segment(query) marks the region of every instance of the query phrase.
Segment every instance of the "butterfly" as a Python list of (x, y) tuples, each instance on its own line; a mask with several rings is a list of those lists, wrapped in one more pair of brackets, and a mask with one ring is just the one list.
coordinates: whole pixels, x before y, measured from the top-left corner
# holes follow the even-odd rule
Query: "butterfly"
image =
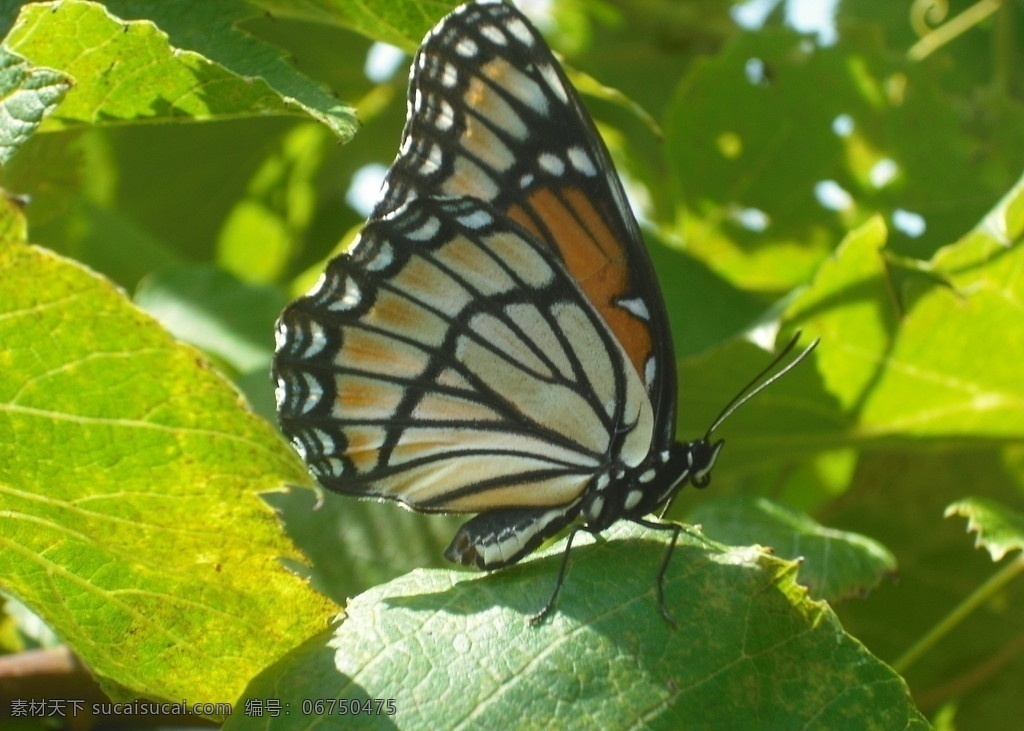
[(609, 155), (580, 99), (538, 32), (513, 5), (478, 1), (459, 6), (428, 32), (411, 65), (406, 122), (397, 157), (386, 175), (380, 199), (352, 247), (331, 261), (313, 289), (287, 306), (277, 322), (273, 376), (280, 427), (323, 488), (359, 497), (393, 500), (414, 511), (475, 514), (457, 533), (444, 554), (451, 561), (492, 571), (515, 563), (572, 524), (554, 591), (533, 622), (549, 616), (564, 579), (572, 540), (580, 530), (596, 534), (622, 519), (672, 534), (657, 580), (658, 604), (668, 622), (662, 583), (681, 525), (644, 517), (666, 507), (683, 485), (705, 487), (723, 444), (710, 434), (733, 409), (802, 359), (810, 348), (760, 387), (731, 403), (702, 439), (676, 442), (676, 370), (666, 308), (637, 224)]

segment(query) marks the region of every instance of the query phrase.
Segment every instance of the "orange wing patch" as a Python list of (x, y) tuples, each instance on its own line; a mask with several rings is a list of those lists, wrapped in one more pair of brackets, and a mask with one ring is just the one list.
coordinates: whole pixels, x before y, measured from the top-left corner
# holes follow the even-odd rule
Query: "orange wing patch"
[[(625, 243), (617, 239), (584, 192), (577, 188), (564, 189), (559, 196), (552, 189), (540, 188), (527, 197), (527, 206), (513, 205), (507, 212), (508, 216), (543, 240), (550, 241), (558, 250), (564, 263), (589, 300), (596, 308), (629, 357), (640, 378), (644, 381), (646, 364), (655, 348), (646, 322), (639, 326), (638, 317), (615, 303), (618, 299), (633, 295), (629, 293), (628, 258)], [(546, 228), (546, 232), (538, 230), (538, 221)]]

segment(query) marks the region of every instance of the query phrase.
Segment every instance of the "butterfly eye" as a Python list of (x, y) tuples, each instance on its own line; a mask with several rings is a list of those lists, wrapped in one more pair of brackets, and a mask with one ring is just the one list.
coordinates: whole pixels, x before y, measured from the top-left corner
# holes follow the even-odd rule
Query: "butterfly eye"
[(450, 560), (488, 570), (514, 564), (560, 531), (573, 525), (553, 592), (535, 620), (540, 622), (554, 607), (576, 531), (600, 532), (621, 518), (674, 534), (658, 577), (659, 607), (668, 619), (661, 587), (679, 525), (648, 520), (643, 516), (668, 502), (683, 484), (706, 485), (722, 442), (675, 444), (676, 382), (673, 346), (662, 296), (637, 225), (607, 151), (578, 96), (540, 35), (513, 5), (484, 1), (459, 6), (428, 33), (412, 63), (407, 117), (397, 157), (387, 172), (382, 196), (349, 251), (331, 261), (314, 289), (287, 306), (278, 321), (273, 372), (280, 426), (320, 484), (339, 493), (392, 500), (422, 512), (472, 513), (445, 553)]

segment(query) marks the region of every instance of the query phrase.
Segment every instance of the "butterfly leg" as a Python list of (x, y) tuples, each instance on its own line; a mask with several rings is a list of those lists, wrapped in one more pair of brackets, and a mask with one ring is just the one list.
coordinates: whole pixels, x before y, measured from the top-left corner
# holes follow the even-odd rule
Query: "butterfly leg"
[(664, 579), (679, 536), (683, 528), (679, 523), (649, 521), (642, 518), (633, 518), (632, 521), (638, 524), (651, 529), (672, 532), (672, 537), (663, 556), (657, 579), (657, 595), (658, 605), (662, 615), (667, 622), (674, 630), (678, 626), (666, 607), (664, 597)]
[(587, 526), (578, 526), (569, 533), (563, 553), (553, 592), (542, 609), (530, 618), (529, 622), (531, 626), (540, 626), (550, 614), (554, 607), (563, 584), (569, 561), (570, 553), (575, 536), (582, 530), (588, 530)]

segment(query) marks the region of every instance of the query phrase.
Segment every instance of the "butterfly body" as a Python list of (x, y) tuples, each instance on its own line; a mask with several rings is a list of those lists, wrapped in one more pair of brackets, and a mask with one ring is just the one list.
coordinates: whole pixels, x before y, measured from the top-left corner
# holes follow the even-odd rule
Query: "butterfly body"
[(444, 555), (453, 561), (489, 570), (513, 564), (570, 524), (596, 534), (621, 518), (678, 533), (678, 526), (647, 521), (643, 516), (665, 506), (685, 484), (705, 487), (722, 443), (675, 441), (676, 385), (674, 354), (665, 307), (647, 252), (610, 157), (581, 102), (541, 37), (514, 7), (493, 1), (458, 7), (428, 33), (411, 66), (407, 121), (397, 157), (387, 174), (380, 200), (351, 249), (329, 262), (317, 286), (288, 306), (278, 320), (274, 376), (280, 425), (317, 480), (326, 488), (360, 497), (392, 500), (416, 511), (478, 514), (462, 526)]

